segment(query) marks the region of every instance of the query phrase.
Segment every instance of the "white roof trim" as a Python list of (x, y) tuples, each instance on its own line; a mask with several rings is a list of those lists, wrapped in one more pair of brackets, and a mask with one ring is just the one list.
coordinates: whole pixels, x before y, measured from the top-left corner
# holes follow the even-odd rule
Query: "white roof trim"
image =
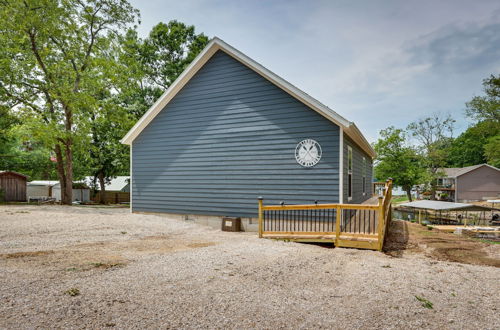
[(209, 43), (165, 92), (139, 120), (121, 140), (122, 143), (130, 145), (141, 132), (171, 100), (212, 56), (219, 50), (223, 51), (259, 74), (303, 103), (344, 129), (347, 135), (351, 137), (360, 147), (372, 157), (376, 155), (374, 150), (354, 124), (323, 104), (267, 69), (233, 47), (229, 45), (215, 36)]

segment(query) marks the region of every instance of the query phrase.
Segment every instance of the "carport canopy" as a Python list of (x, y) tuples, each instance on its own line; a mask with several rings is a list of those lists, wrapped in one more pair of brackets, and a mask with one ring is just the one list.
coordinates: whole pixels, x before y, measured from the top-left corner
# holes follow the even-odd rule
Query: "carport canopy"
[(460, 203), (426, 200), (415, 201), (401, 204), (398, 206), (409, 207), (419, 209), (425, 209), (437, 211), (483, 211), (498, 210), (498, 209), (485, 206), (476, 205), (472, 204)]

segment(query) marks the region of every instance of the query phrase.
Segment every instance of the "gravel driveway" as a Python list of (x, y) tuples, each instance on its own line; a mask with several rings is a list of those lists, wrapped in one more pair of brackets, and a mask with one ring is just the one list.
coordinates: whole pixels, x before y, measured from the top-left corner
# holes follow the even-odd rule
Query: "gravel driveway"
[(379, 252), (325, 247), (320, 246), (258, 239), (255, 233), (225, 233), (199, 225), (155, 215), (130, 214), (127, 209), (52, 206), (18, 206), (0, 205), (0, 328), (101, 328), (106, 327), (129, 328), (316, 328), (361, 328), (500, 329), (500, 268), (437, 261), (415, 253), (404, 253), (397, 259)]

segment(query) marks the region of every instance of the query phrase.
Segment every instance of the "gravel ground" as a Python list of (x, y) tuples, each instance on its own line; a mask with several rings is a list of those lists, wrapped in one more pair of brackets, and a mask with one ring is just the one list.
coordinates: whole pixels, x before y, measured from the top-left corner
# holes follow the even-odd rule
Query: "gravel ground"
[[(0, 207), (0, 328), (160, 328), (374, 328), (487, 329), (500, 329), (500, 268), (454, 263), (434, 260), (417, 253), (405, 253), (397, 258), (378, 252), (336, 248), (258, 239), (255, 233), (226, 233), (191, 223), (154, 215), (131, 214), (125, 209), (48, 206), (17, 206), (5, 205)], [(432, 308), (426, 308), (416, 295), (434, 304)]]

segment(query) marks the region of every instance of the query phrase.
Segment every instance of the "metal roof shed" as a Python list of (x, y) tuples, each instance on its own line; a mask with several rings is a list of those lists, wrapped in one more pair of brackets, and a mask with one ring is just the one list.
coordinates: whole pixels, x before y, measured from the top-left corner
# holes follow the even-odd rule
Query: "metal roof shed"
[(497, 210), (497, 209), (489, 207), (471, 204), (439, 201), (425, 200), (420, 200), (418, 201), (403, 203), (398, 206), (409, 207), (419, 209), (424, 209), (436, 211), (484, 211)]

